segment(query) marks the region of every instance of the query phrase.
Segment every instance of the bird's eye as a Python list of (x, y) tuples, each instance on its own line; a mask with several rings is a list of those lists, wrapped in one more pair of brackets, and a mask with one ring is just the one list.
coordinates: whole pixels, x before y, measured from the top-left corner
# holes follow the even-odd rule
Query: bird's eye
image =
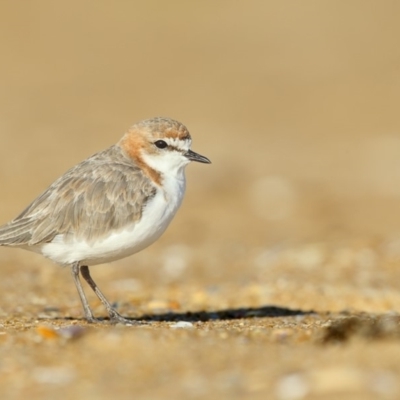
[(154, 143), (156, 146), (157, 147), (161, 149), (163, 149), (167, 147), (168, 146), (166, 142), (162, 140), (158, 140), (155, 142)]

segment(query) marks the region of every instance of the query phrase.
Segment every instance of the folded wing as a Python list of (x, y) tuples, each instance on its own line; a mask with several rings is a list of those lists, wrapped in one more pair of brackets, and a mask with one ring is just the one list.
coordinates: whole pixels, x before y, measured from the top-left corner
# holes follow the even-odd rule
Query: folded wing
[(56, 236), (63, 235), (64, 240), (69, 236), (77, 238), (83, 237), (91, 242), (101, 238), (111, 231), (121, 229), (124, 225), (137, 221), (142, 213), (142, 205), (150, 198), (155, 195), (155, 188), (139, 167), (135, 166), (122, 152), (118, 146), (113, 146), (108, 149), (93, 156), (74, 167), (57, 180), (41, 195), (35, 200), (17, 217), (7, 224), (0, 227), (0, 245), (13, 246), (29, 246), (53, 241)]

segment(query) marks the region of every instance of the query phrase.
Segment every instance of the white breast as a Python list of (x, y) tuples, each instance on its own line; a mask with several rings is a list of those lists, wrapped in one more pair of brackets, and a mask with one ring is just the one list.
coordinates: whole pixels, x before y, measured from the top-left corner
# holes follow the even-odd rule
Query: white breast
[(182, 179), (176, 179), (176, 177), (167, 177), (163, 182), (163, 189), (158, 189), (156, 194), (145, 207), (141, 219), (135, 223), (129, 224), (121, 230), (92, 243), (84, 240), (78, 240), (74, 239), (66, 241), (63, 239), (62, 235), (58, 236), (50, 243), (44, 244), (39, 251), (45, 256), (60, 264), (71, 264), (80, 261), (82, 265), (94, 265), (108, 262), (123, 258), (133, 254), (145, 248), (158, 239), (165, 230), (174, 216), (182, 201), (185, 189), (185, 179), (182, 174)]

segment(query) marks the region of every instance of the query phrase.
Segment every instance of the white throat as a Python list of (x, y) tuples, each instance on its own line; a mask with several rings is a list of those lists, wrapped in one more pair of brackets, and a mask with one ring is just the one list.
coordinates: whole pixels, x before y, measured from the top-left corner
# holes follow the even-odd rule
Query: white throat
[(168, 151), (162, 154), (148, 155), (150, 154), (142, 154), (143, 161), (148, 164), (151, 168), (160, 173), (164, 177), (168, 176), (173, 177), (179, 180), (185, 180), (184, 171), (184, 167), (191, 161), (180, 152), (171, 150), (173, 151)]

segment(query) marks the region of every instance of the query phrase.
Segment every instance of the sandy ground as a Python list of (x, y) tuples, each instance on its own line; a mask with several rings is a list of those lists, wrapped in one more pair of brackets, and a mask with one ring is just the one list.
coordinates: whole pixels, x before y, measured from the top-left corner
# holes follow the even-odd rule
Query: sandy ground
[(7, 0), (0, 3), (0, 221), (8, 222), (67, 168), (117, 141), (131, 123), (159, 114), (184, 121), (193, 135), (193, 149), (213, 160), (211, 165), (190, 165), (187, 170), (188, 186), (184, 204), (167, 232), (156, 244), (131, 258), (92, 268), (93, 277), (120, 312), (132, 320), (132, 326), (109, 325), (102, 305), (87, 287), (91, 307), (104, 322), (90, 326), (83, 320), (81, 306), (68, 268), (62, 269), (32, 252), (2, 248), (0, 252), (0, 397), (6, 399), (103, 399), (112, 397), (120, 399), (400, 399), (400, 184), (400, 124), (398, 113), (400, 94), (399, 4), (395, 2), (355, 1), (263, 1), (171, 2), (49, 1), (15, 2)]

